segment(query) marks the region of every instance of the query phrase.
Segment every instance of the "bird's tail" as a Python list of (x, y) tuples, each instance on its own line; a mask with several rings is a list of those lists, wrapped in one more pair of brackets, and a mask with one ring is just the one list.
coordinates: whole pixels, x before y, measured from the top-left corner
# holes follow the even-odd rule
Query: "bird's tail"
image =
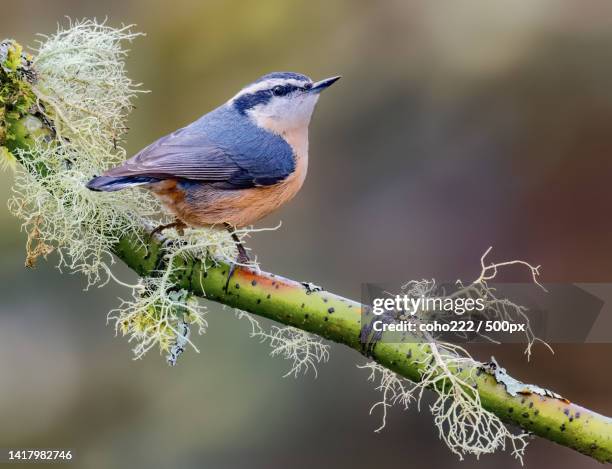
[(117, 177), (113, 176), (99, 176), (93, 178), (87, 183), (86, 187), (93, 191), (102, 191), (109, 192), (116, 191), (131, 187), (157, 182), (160, 180), (154, 177), (142, 176), (121, 176)]

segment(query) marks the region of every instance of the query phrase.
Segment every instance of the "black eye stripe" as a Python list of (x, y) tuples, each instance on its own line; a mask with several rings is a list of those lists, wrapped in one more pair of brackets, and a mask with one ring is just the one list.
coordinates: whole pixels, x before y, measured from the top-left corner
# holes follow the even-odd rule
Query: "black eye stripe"
[(312, 84), (308, 83), (301, 87), (289, 84), (287, 85), (277, 85), (271, 88), (270, 91), (273, 95), (278, 96), (283, 96), (295, 91), (298, 90), (308, 89), (312, 87)]
[(270, 101), (273, 96), (284, 96), (297, 90), (307, 90), (312, 88), (312, 83), (306, 82), (303, 86), (298, 86), (290, 84), (282, 85), (277, 85), (273, 87), (242, 95), (235, 99), (233, 106), (242, 114), (258, 105), (264, 105)]
[(258, 105), (264, 105), (270, 100), (272, 96), (268, 90), (261, 90), (254, 93), (246, 94), (242, 95), (234, 101), (234, 107), (242, 114)]

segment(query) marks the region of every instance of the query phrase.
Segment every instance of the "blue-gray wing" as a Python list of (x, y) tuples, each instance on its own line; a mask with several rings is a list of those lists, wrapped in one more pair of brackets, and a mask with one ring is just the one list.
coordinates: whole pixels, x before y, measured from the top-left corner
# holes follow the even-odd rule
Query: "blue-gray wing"
[(242, 188), (271, 185), (282, 181), (294, 171), (295, 165), (293, 150), (280, 136), (264, 131), (230, 109), (219, 108), (190, 125), (181, 129), (158, 140), (121, 165), (108, 171), (103, 175), (114, 177), (152, 177), (162, 179), (183, 179), (214, 183), (223, 183), (229, 187)]

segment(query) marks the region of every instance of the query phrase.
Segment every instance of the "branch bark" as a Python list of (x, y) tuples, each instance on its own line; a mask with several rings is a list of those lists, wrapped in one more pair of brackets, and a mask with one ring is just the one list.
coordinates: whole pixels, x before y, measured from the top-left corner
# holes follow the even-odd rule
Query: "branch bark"
[[(378, 342), (368, 353), (360, 342), (362, 304), (326, 291), (312, 291), (300, 283), (270, 273), (258, 272), (245, 268), (237, 268), (227, 290), (224, 289), (229, 269), (227, 264), (203, 260), (175, 259), (181, 268), (175, 280), (178, 286), (204, 298), (310, 332), (344, 345), (370, 357), (383, 366), (415, 382), (419, 382), (423, 362), (429, 357), (424, 350), (415, 344)], [(612, 419), (560, 398), (535, 394), (511, 396), (503, 384), (490, 374), (484, 372), (475, 377), (475, 389), (484, 407), (504, 420), (534, 434), (576, 450), (601, 462), (612, 462)], [(135, 237), (123, 237), (115, 247), (115, 255), (141, 276), (150, 276), (165, 264), (163, 241), (160, 237), (148, 237), (143, 226), (143, 238), (149, 241), (145, 243)], [(10, 110), (13, 117), (5, 120), (0, 137), (0, 145), (12, 150), (28, 148), (32, 141), (26, 126), (26, 119), (38, 119), (35, 106), (25, 110), (16, 110), (21, 114), (15, 118), (10, 102), (0, 100), (0, 118)], [(455, 369), (454, 373), (467, 379), (469, 370)], [(41, 127), (49, 126), (47, 122), (40, 120)]]

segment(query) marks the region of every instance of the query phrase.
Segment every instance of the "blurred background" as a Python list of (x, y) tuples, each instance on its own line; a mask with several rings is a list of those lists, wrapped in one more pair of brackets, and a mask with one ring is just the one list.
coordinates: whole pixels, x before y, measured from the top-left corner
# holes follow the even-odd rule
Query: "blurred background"
[[(52, 33), (65, 18), (106, 17), (111, 25), (134, 23), (148, 35), (132, 44), (128, 64), (129, 74), (152, 92), (138, 98), (126, 142), (128, 154), (211, 110), (258, 76), (274, 70), (298, 71), (317, 79), (340, 73), (345, 78), (323, 95), (310, 128), (310, 171), (304, 187), (293, 202), (258, 225), (264, 227), (283, 222), (281, 230), (257, 234), (248, 242), (264, 269), (321, 285), (341, 294), (359, 298), (361, 283), (429, 278), (470, 280), (478, 274), (480, 255), (493, 244), (493, 260), (521, 258), (542, 266), (543, 282), (612, 282), (611, 250), (612, 100), (612, 3), (602, 0), (428, 1), (327, 1), (77, 0), (25, 0), (2, 5), (0, 34), (34, 47), (37, 33)], [(130, 346), (105, 325), (106, 315), (129, 292), (114, 286), (83, 292), (84, 279), (55, 271), (53, 257), (33, 271), (23, 268), (25, 236), (4, 205), (0, 210), (0, 447), (74, 448), (78, 467), (216, 468), (335, 467), (519, 467), (507, 452), (461, 462), (439, 441), (429, 412), (392, 410), (383, 433), (375, 434), (381, 415), (367, 415), (378, 396), (364, 371), (354, 367), (364, 359), (342, 346), (333, 346), (330, 362), (320, 368), (319, 377), (281, 378), (289, 364), (267, 356), (268, 348), (248, 338), (248, 326), (215, 304), (210, 304), (209, 333), (196, 339), (202, 354), (187, 353), (174, 369), (153, 351), (141, 361), (132, 361)], [(517, 378), (554, 389), (571, 400), (608, 415), (612, 414), (611, 345), (557, 345), (554, 357), (540, 347), (528, 364), (519, 346), (477, 346), (471, 352), (484, 361), (494, 354)], [(534, 439), (525, 458), (526, 467), (600, 467), (594, 461), (542, 439)], [(1, 174), (0, 201), (10, 196), (11, 175)], [(526, 272), (512, 270), (503, 278), (527, 282)], [(123, 279), (134, 280), (125, 269), (119, 271)]]

